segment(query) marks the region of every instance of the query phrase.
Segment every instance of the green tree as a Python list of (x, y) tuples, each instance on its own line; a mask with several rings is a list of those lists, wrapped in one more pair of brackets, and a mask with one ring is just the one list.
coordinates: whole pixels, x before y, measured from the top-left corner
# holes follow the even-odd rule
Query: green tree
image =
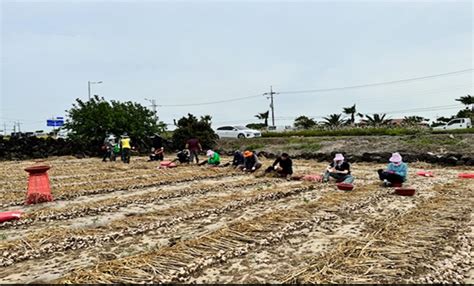
[(187, 117), (183, 117), (176, 122), (177, 129), (173, 133), (172, 139), (173, 143), (173, 147), (176, 149), (183, 149), (185, 146), (187, 140), (193, 137), (198, 138), (203, 148), (207, 149), (211, 149), (216, 145), (216, 141), (218, 137), (211, 127), (211, 116), (207, 115), (203, 116), (199, 119), (195, 116), (189, 113)]
[(387, 125), (390, 121), (389, 119), (385, 119), (386, 115), (387, 114), (376, 114), (376, 113), (371, 116), (369, 115), (365, 115), (366, 119), (366, 123), (370, 126), (377, 127)]
[(259, 130), (263, 129), (268, 126), (263, 123), (249, 123), (251, 124), (247, 124), (246, 127), (252, 129)]
[(356, 108), (356, 104), (352, 105), (354, 106), (348, 107), (343, 108), (343, 113), (347, 115), (350, 115), (350, 120), (349, 118), (348, 122), (350, 125), (354, 125), (355, 121), (355, 116), (357, 112)]
[(471, 121), (474, 121), (474, 97), (468, 94), (469, 95), (463, 96), (455, 100), (458, 101), (465, 105), (466, 105), (466, 109), (461, 110), (457, 113), (456, 117), (459, 118), (471, 118)]
[(428, 121), (430, 120), (419, 116), (405, 116), (402, 122), (403, 125), (412, 126), (417, 126), (424, 122)]
[(460, 98), (454, 100), (458, 101), (467, 106), (472, 105), (474, 104), (474, 97), (468, 94), (469, 95), (463, 96), (460, 97)]
[(326, 126), (332, 128), (337, 128), (343, 125), (344, 124), (344, 120), (342, 118), (342, 114), (330, 114), (329, 116), (325, 117), (323, 117), (324, 122), (322, 123)]
[(267, 112), (260, 113), (254, 116), (261, 120), (264, 120), (264, 126), (267, 127), (268, 125), (269, 111), (265, 111)]
[(318, 124), (313, 119), (306, 116), (300, 116), (295, 119), (294, 124), (295, 127), (301, 129), (309, 129), (314, 127)]
[(72, 108), (67, 111), (68, 118), (63, 128), (71, 130), (70, 138), (82, 142), (97, 144), (103, 140), (108, 132), (115, 135), (121, 135), (126, 131), (135, 143), (141, 142), (151, 135), (155, 133), (164, 131), (166, 125), (162, 123), (157, 124), (153, 112), (140, 104), (129, 101), (127, 102), (111, 101), (109, 102), (96, 95), (88, 101), (77, 99)]
[(439, 126), (444, 125), (454, 118), (454, 116), (450, 116), (452, 117), (439, 117), (435, 120), (437, 121), (432, 122), (431, 127), (435, 127)]

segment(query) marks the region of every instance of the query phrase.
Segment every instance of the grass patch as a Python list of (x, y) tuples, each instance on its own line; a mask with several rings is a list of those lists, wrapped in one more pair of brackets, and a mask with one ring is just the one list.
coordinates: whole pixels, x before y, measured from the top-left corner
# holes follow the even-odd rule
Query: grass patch
[(295, 150), (313, 151), (313, 152), (318, 150), (321, 149), (322, 145), (318, 142), (310, 142), (312, 143), (307, 142), (309, 143), (305, 143), (295, 144), (289, 145), (289, 148)]
[(462, 138), (451, 138), (447, 137), (443, 138), (436, 137), (420, 136), (418, 137), (411, 137), (403, 139), (406, 143), (414, 147), (415, 148), (438, 147), (442, 147), (443, 146), (447, 147), (452, 146), (457, 146), (462, 148), (467, 146), (468, 148), (469, 144), (464, 142)]
[[(384, 135), (389, 136), (412, 135), (433, 134), (470, 134), (474, 133), (474, 128), (450, 130), (448, 131), (434, 131), (430, 129), (412, 128), (403, 128), (382, 127), (378, 128), (357, 128), (330, 130), (323, 130), (319, 129), (311, 130), (304, 130), (278, 133), (276, 132), (267, 132), (262, 134), (263, 137), (308, 137), (327, 136), (380, 136)], [(299, 138), (295, 138), (296, 142)]]
[(242, 149), (245, 150), (258, 150), (263, 148), (267, 145), (259, 143), (252, 143), (254, 144), (250, 144), (246, 146), (246, 147)]

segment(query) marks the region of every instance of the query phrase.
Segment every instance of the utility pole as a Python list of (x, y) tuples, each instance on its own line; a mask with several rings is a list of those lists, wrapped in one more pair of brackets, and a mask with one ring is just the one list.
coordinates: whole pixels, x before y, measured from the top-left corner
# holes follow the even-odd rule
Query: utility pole
[(18, 132), (21, 133), (21, 122), (19, 121), (17, 121), (18, 127)]
[(268, 97), (271, 101), (270, 105), (272, 118), (272, 126), (275, 126), (275, 122), (274, 109), (274, 100), (273, 95), (279, 93), (273, 92), (272, 87), (271, 85), (270, 87), (270, 91), (269, 93), (265, 93), (262, 95), (269, 95), (269, 97)]
[(88, 81), (88, 98), (90, 102), (91, 96), (91, 84), (99, 84), (103, 83), (102, 81), (98, 81), (94, 82)]
[(145, 98), (145, 100), (149, 101), (151, 104), (152, 110), (154, 114), (155, 121), (158, 122), (157, 110), (157, 106), (158, 106), (155, 99), (149, 99)]

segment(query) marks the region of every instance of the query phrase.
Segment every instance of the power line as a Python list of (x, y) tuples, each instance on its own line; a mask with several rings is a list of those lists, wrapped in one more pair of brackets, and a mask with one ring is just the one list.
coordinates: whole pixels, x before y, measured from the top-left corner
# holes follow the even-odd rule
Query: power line
[[(411, 112), (424, 112), (437, 111), (455, 109), (461, 108), (462, 107), (458, 104), (456, 105), (451, 105), (435, 106), (419, 108), (408, 109), (391, 111), (381, 112), (364, 112), (364, 114), (372, 114), (376, 113), (381, 114), (393, 114)], [(287, 120), (291, 120), (296, 118), (296, 116), (280, 116), (282, 117), (278, 117), (278, 119)], [(307, 117), (314, 118), (323, 118), (323, 116), (309, 116)]]
[(163, 105), (159, 105), (157, 106), (164, 107), (178, 107), (193, 106), (197, 106), (215, 104), (224, 103), (237, 101), (244, 100), (252, 98), (261, 97), (261, 94), (257, 95), (242, 97), (230, 99), (215, 101), (198, 103), (184, 104), (175, 104)]
[(379, 86), (396, 84), (421, 80), (429, 79), (458, 74), (469, 72), (472, 72), (474, 69), (466, 69), (462, 70), (439, 74), (413, 78), (398, 80), (383, 82), (367, 84), (357, 85), (342, 87), (331, 88), (317, 89), (304, 90), (294, 91), (284, 91), (278, 92), (281, 94), (289, 94), (308, 93), (312, 93), (323, 92), (343, 90), (350, 89), (355, 89), (362, 88)]
[[(444, 73), (432, 75), (411, 78), (391, 81), (375, 83), (357, 85), (341, 87), (318, 89), (301, 90), (291, 91), (287, 91), (277, 92), (280, 94), (290, 94), (309, 93), (313, 93), (335, 91), (364, 88), (371, 87), (387, 85), (392, 85), (396, 84), (416, 81), (421, 80), (431, 79), (441, 77), (448, 76), (470, 72), (472, 72), (474, 69), (470, 68), (472, 69), (467, 69)], [(221, 100), (215, 101), (203, 102), (184, 104), (169, 104), (157, 105), (163, 107), (179, 107), (200, 106), (216, 104), (232, 102), (250, 99), (253, 98), (259, 98), (262, 94), (254, 95)]]

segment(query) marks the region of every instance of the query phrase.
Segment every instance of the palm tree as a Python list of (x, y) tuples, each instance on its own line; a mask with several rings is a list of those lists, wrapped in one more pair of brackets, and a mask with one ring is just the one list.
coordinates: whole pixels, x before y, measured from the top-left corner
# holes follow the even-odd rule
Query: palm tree
[(342, 114), (331, 114), (327, 117), (323, 117), (323, 119), (325, 122), (323, 124), (328, 127), (332, 128), (336, 128), (341, 126), (342, 124), (343, 126), (344, 120), (340, 117), (342, 117)]
[(466, 109), (467, 107), (468, 109), (469, 105), (472, 105), (471, 110), (474, 111), (474, 97), (468, 94), (469, 95), (463, 96), (459, 97), (461, 98), (455, 99), (455, 100), (460, 102), (465, 105), (466, 105)]
[(405, 116), (402, 122), (402, 124), (411, 126), (415, 126), (419, 125), (425, 121), (429, 121), (430, 120), (419, 116)]
[(269, 111), (265, 111), (267, 112), (260, 113), (254, 116), (261, 120), (264, 120), (264, 125), (267, 126), (268, 126)]
[(367, 119), (366, 121), (368, 125), (376, 127), (386, 125), (391, 121), (389, 119), (385, 119), (386, 114), (373, 114), (372, 116), (368, 115), (365, 115)]
[(343, 108), (343, 113), (351, 116), (350, 120), (347, 122), (350, 123), (352, 126), (355, 122), (355, 115), (357, 111), (356, 110), (356, 104), (352, 105), (354, 106), (348, 107)]

